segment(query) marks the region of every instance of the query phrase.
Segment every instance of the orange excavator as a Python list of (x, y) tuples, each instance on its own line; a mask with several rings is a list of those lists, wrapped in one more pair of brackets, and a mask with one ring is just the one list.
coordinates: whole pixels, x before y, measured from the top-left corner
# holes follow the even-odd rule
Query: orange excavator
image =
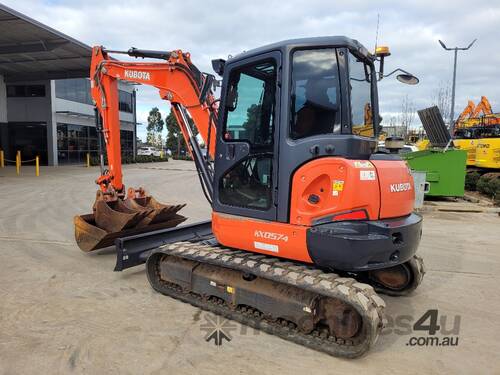
[(476, 107), (473, 102), (469, 100), (468, 104), (464, 110), (459, 116), (455, 124), (454, 133), (454, 143), (456, 147), (467, 151), (467, 166), (479, 168), (481, 170), (500, 169), (500, 113), (493, 113), (491, 105), (488, 99), (483, 95)]
[(468, 100), (468, 104), (460, 114), (456, 121), (456, 126), (458, 127), (462, 127), (466, 119), (470, 118), (475, 111), (476, 107), (473, 101), (472, 100)]
[[(74, 218), (77, 244), (85, 251), (99, 249), (116, 239), (118, 271), (145, 263), (149, 282), (156, 291), (305, 346), (333, 355), (352, 358), (362, 355), (374, 344), (383, 327), (385, 303), (376, 292), (397, 296), (407, 295), (421, 283), (424, 273), (422, 259), (415, 255), (421, 238), (422, 218), (413, 212), (414, 184), (408, 167), (397, 155), (376, 152), (379, 123), (377, 81), (383, 77), (383, 60), (389, 49), (373, 56), (357, 41), (344, 37), (324, 37), (284, 41), (245, 52), (227, 60), (212, 60), (212, 66), (222, 80), (198, 70), (187, 52), (142, 50), (114, 51), (93, 47), (91, 68), (92, 96), (100, 116), (96, 116), (106, 150), (109, 168), (104, 167), (97, 181), (99, 189), (93, 213)], [(184, 204), (164, 205), (147, 196), (142, 188), (124, 188), (121, 170), (117, 86), (118, 79), (156, 87), (161, 98), (169, 101), (196, 167), (205, 194), (212, 207), (211, 221), (177, 226), (183, 219), (178, 213)], [(109, 58), (111, 53), (123, 53), (133, 57), (163, 60), (152, 62), (127, 62)], [(208, 151), (205, 158), (192, 126), (199, 131)], [(369, 125), (372, 131), (359, 134), (355, 130)], [(215, 99), (214, 88), (221, 85), (221, 98)], [(377, 59), (380, 63), (380, 72), (374, 70)]]

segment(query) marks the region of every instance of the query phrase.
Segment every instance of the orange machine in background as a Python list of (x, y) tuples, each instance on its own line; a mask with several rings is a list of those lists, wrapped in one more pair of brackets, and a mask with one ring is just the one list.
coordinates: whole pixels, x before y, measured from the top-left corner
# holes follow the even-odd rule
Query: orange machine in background
[(468, 104), (458, 118), (455, 124), (454, 143), (456, 147), (467, 151), (467, 166), (485, 169), (500, 169), (500, 113), (494, 113), (488, 99), (483, 95), (480, 101), (475, 107), (473, 102), (469, 100)]

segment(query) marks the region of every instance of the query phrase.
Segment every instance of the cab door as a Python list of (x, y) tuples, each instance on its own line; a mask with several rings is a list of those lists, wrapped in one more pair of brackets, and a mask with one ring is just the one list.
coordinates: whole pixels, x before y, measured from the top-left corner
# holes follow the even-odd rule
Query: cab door
[(221, 104), (216, 148), (213, 210), (219, 212), (267, 220), (276, 220), (276, 208), (275, 193), (277, 186), (277, 167), (279, 119), (280, 92), (279, 79), (281, 61), (280, 52), (271, 52), (226, 65), (224, 75), (224, 85), (221, 96), (222, 100)]

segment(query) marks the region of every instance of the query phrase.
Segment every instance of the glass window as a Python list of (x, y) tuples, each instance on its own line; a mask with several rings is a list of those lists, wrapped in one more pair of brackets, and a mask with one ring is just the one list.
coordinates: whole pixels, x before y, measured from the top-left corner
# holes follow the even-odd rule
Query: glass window
[(46, 92), (45, 89), (45, 85), (7, 85), (7, 97), (45, 97)]
[(133, 156), (133, 131), (121, 130), (120, 133), (120, 137), (121, 149), (122, 157), (128, 157)]
[[(85, 163), (88, 152), (92, 157), (97, 157), (98, 143), (97, 133), (95, 127), (58, 123), (57, 130), (58, 160), (60, 164), (77, 163)], [(133, 156), (133, 148), (134, 144), (133, 131), (122, 130), (120, 131), (122, 151), (122, 157), (130, 160)]]
[(98, 146), (96, 129), (93, 127), (69, 124), (57, 123), (57, 136), (58, 160), (60, 164), (77, 163), (85, 163), (87, 153), (90, 153), (92, 157), (97, 156), (97, 152)]
[(341, 133), (340, 118), (340, 94), (339, 77), (336, 53), (336, 49), (301, 50), (293, 52), (292, 74), (291, 115), (290, 134), (292, 139), (298, 139), (320, 134)]
[(90, 80), (86, 78), (79, 78), (75, 79), (71, 79), (55, 80), (55, 87), (56, 97), (62, 99), (78, 102), (80, 103), (92, 105), (92, 100), (90, 92)]
[(57, 144), (58, 150), (66, 150), (68, 149), (67, 136), (67, 126), (64, 124), (58, 124), (57, 127)]
[(133, 104), (132, 93), (127, 92), (122, 90), (119, 90), (119, 110), (124, 112), (133, 113)]
[(373, 115), (371, 101), (371, 70), (369, 66), (349, 52), (349, 78), (350, 86), (351, 108), (351, 117), (352, 133), (361, 136), (374, 137)]
[(222, 179), (219, 198), (222, 203), (235, 206), (266, 210), (270, 208), (272, 200), (271, 194), (272, 190), (271, 178), (272, 174), (272, 156), (260, 155), (259, 156), (247, 158), (226, 173)]
[(253, 65), (236, 71), (231, 74), (226, 100), (227, 117), (224, 135), (225, 140), (244, 140), (255, 146), (272, 144), (273, 140), (273, 116), (275, 104), (276, 74), (275, 64), (272, 62), (266, 62)]
[(274, 61), (265, 61), (231, 71), (225, 104), (227, 112), (225, 128), (223, 138), (227, 141), (240, 140), (250, 142), (250, 155), (237, 163), (223, 175), (219, 184), (219, 198), (221, 203), (229, 205), (262, 210), (268, 210), (272, 204), (272, 175), (274, 118), (276, 90), (276, 65)]

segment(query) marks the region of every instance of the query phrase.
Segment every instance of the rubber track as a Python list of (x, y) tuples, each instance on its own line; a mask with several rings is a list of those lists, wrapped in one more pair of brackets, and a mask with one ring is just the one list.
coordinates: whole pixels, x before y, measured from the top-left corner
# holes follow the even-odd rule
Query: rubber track
[[(179, 242), (158, 248), (149, 256), (146, 267), (148, 279), (155, 290), (203, 309), (299, 344), (334, 356), (352, 358), (361, 356), (374, 345), (383, 327), (385, 302), (376, 294), (372, 286), (359, 282), (352, 278), (341, 277), (333, 273), (327, 273), (303, 264), (286, 261), (273, 257), (216, 246), (187, 242)], [(351, 340), (346, 340), (315, 331), (306, 334), (293, 327), (288, 326), (284, 327), (277, 321), (270, 320), (264, 317), (245, 314), (239, 309), (232, 309), (227, 306), (212, 302), (194, 293), (182, 291), (180, 288), (161, 280), (158, 267), (165, 255), (175, 256), (199, 262), (236, 270), (280, 283), (292, 285), (321, 295), (342, 300), (354, 308), (362, 318), (362, 332)]]

